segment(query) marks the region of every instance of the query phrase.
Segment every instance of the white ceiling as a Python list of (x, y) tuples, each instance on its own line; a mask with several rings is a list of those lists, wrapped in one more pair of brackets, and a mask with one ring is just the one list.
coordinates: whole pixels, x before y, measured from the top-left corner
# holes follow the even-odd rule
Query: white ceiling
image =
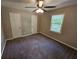
[[(2, 0), (1, 3), (2, 6), (13, 8), (18, 9), (24, 10), (31, 11), (35, 10), (35, 8), (25, 8), (26, 6), (30, 7), (31, 6), (36, 6), (36, 0)], [(44, 10), (51, 10), (63, 7), (70, 5), (72, 5), (76, 4), (77, 1), (75, 0), (44, 0), (44, 5), (47, 6), (56, 6), (56, 8), (52, 8), (48, 9), (47, 8)]]

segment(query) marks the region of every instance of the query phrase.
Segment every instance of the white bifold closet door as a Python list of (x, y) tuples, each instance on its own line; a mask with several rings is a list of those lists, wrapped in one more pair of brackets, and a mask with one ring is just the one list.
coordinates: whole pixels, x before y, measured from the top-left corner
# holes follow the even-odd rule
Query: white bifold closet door
[(32, 26), (32, 34), (35, 33), (37, 33), (37, 16), (36, 15), (32, 15), (31, 18), (32, 24), (31, 22)]
[(9, 13), (10, 17), (10, 21), (12, 32), (12, 36), (15, 37), (20, 37), (21, 35), (21, 19), (20, 14), (16, 13)]
[(31, 22), (32, 24), (31, 19), (31, 15), (23, 13), (22, 15), (21, 13), (21, 17), (22, 29), (22, 35), (25, 35), (32, 34), (32, 31)]
[(24, 14), (14, 13), (10, 12), (10, 20), (12, 32), (13, 38), (15, 37), (19, 37), (25, 35), (23, 36), (28, 36), (26, 35), (37, 33), (37, 16), (33, 15), (31, 15), (23, 13)]

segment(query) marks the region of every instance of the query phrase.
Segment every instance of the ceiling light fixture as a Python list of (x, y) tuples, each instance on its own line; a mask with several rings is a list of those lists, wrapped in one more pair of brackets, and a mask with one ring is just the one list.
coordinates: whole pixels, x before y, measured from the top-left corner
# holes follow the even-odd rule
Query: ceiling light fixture
[(36, 4), (35, 2), (36, 6), (32, 6), (28, 7), (27, 6), (24, 8), (37, 8), (33, 10), (33, 12), (38, 13), (48, 12), (44, 9), (49, 8), (55, 8), (57, 6), (45, 6), (44, 4), (45, 0), (36, 0)]
[(40, 8), (36, 10), (36, 13), (43, 13), (45, 11)]

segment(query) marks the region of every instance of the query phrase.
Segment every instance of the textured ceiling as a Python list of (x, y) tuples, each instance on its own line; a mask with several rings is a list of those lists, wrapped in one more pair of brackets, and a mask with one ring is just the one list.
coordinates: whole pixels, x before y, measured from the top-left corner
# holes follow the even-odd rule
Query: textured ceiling
[[(36, 6), (36, 0), (4, 0), (0, 1), (3, 3), (1, 3), (3, 7), (4, 6), (12, 8), (24, 10), (32, 11), (36, 8), (24, 8), (28, 6), (28, 7), (32, 6)], [(76, 4), (76, 0), (44, 0), (44, 5), (47, 6), (56, 6), (56, 8), (53, 9), (64, 7), (65, 6)], [(52, 9), (54, 8), (49, 8), (51, 9), (45, 9), (48, 10), (54, 10)]]

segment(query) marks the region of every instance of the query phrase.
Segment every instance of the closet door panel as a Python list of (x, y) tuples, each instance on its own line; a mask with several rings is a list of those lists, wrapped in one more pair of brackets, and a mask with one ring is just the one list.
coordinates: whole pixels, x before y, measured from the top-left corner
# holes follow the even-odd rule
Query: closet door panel
[(21, 21), (20, 14), (18, 13), (14, 13), (10, 12), (9, 14), (10, 16), (10, 20), (12, 32), (13, 37), (20, 37), (22, 32), (21, 31)]
[(22, 33), (23, 35), (27, 35), (32, 33), (31, 22), (31, 15), (26, 14), (22, 14), (21, 16), (22, 28)]
[(37, 20), (38, 22), (37, 17), (36, 15), (32, 15), (31, 18), (32, 24), (31, 22), (32, 26), (32, 33), (34, 33), (32, 34), (37, 33)]

